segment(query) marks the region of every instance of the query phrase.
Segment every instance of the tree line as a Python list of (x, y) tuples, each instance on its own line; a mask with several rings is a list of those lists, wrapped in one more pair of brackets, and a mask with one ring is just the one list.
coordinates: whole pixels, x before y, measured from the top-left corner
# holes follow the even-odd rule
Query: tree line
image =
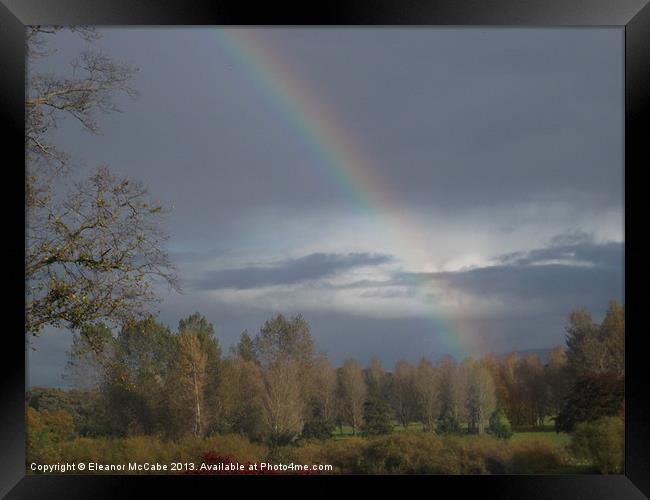
[(65, 376), (82, 391), (87, 409), (82, 434), (119, 436), (158, 435), (173, 439), (189, 434), (197, 436), (237, 433), (254, 440), (280, 444), (290, 443), (300, 437), (327, 439), (338, 427), (349, 426), (353, 434), (372, 435), (390, 433), (396, 423), (405, 427), (418, 422), (425, 433), (491, 433), (507, 438), (511, 427), (542, 427), (551, 419), (557, 430), (571, 432), (577, 423), (623, 413), (624, 343), (624, 308), (612, 300), (602, 323), (597, 324), (585, 309), (571, 312), (566, 329), (566, 345), (552, 349), (545, 364), (535, 354), (521, 356), (514, 352), (505, 356), (485, 355), (479, 359), (467, 358), (459, 362), (448, 356), (434, 362), (423, 357), (416, 365), (402, 359), (388, 372), (375, 357), (365, 368), (352, 358), (333, 368), (326, 355), (316, 352), (309, 325), (303, 316), (287, 317), (280, 314), (266, 321), (255, 336), (245, 331), (227, 354), (223, 353), (212, 324), (198, 312), (181, 320), (175, 332), (152, 317), (128, 323), (115, 334), (104, 324), (83, 327), (74, 337)]

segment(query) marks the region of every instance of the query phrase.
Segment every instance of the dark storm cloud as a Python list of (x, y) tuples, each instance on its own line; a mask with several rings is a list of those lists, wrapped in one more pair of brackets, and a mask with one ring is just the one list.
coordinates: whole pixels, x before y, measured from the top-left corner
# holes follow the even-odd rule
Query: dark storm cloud
[(287, 260), (272, 266), (253, 266), (234, 269), (228, 269), (208, 272), (194, 282), (194, 287), (203, 290), (207, 290), (227, 288), (244, 289), (275, 285), (292, 284), (315, 280), (333, 275), (340, 271), (363, 266), (384, 264), (393, 260), (390, 256), (378, 254), (360, 253), (351, 253), (343, 255), (335, 254), (315, 253), (300, 258)]
[[(395, 192), (408, 195), (410, 202), (441, 208), (455, 208), (480, 204), (494, 205), (529, 200), (532, 193), (566, 200), (577, 193), (590, 193), (585, 203), (599, 206), (617, 204), (622, 186), (622, 127), (623, 69), (620, 54), (621, 33), (592, 30), (501, 30), (493, 29), (435, 30), (410, 28), (406, 30), (342, 30), (334, 37), (325, 30), (268, 33), (268, 39), (283, 46), (309, 81), (327, 81), (326, 94), (361, 147), (366, 147), (380, 176), (389, 179)], [(344, 50), (356, 66), (348, 71), (332, 72), (328, 64), (335, 64), (338, 50)], [(610, 64), (611, 71), (605, 73), (603, 64)], [(404, 165), (408, 165), (408, 175), (403, 175)]]
[[(441, 211), (509, 204), (544, 198), (581, 204), (587, 209), (620, 206), (622, 191), (623, 111), (622, 29), (429, 29), (266, 29), (256, 36), (287, 61), (288, 77), (326, 104), (355, 149), (367, 156), (371, 175), (383, 179), (401, 205)], [(241, 227), (241, 220), (261, 208), (276, 207), (290, 211), (356, 207), (326, 161), (305, 137), (305, 128), (281, 107), (264, 72), (255, 79), (244, 70), (246, 62), (238, 59), (219, 42), (214, 29), (105, 29), (98, 45), (114, 57), (135, 61), (141, 69), (133, 82), (141, 97), (122, 106), (126, 114), (102, 117), (102, 137), (90, 136), (72, 124), (56, 136), (62, 146), (90, 163), (101, 161), (145, 180), (161, 199), (174, 201), (173, 232), (178, 238), (195, 239), (200, 228), (215, 226), (215, 232)], [(79, 50), (78, 39), (62, 38), (61, 62)]]

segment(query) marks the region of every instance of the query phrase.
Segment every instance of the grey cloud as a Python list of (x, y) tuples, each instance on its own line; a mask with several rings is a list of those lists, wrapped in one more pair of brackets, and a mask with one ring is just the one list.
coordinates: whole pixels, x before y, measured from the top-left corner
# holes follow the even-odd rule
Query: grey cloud
[[(371, 153), (371, 174), (383, 178), (403, 205), (440, 210), (526, 202), (540, 193), (552, 193), (562, 201), (585, 204), (585, 210), (622, 207), (623, 139), (622, 31), (614, 29), (563, 29), (342, 29), (266, 29), (260, 37), (286, 56), (295, 77), (311, 87), (332, 109), (354, 145)], [(292, 120), (277, 108), (273, 94), (260, 90), (224, 46), (216, 41), (214, 29), (110, 29), (104, 29), (99, 46), (117, 57), (135, 61), (141, 69), (134, 84), (142, 94), (138, 101), (123, 106), (128, 115), (102, 116), (102, 137), (82, 135), (76, 127), (61, 128), (58, 138), (63, 148), (73, 151), (90, 164), (101, 160), (144, 179), (159, 197), (177, 203), (172, 216), (175, 238), (198, 239), (198, 228), (215, 227), (205, 235), (237, 232), (246, 216), (274, 206), (292, 212), (346, 206), (351, 210), (358, 208), (331, 172), (331, 166), (310, 146)], [(77, 37), (61, 39), (61, 62), (79, 49)], [(186, 58), (187, 47), (192, 46), (196, 57)]]
[(588, 264), (602, 268), (613, 268), (620, 269), (623, 263), (623, 243), (594, 244), (584, 240), (573, 243), (569, 240), (555, 238), (556, 243), (567, 241), (567, 244), (562, 244), (541, 249), (537, 249), (525, 252), (518, 252), (500, 256), (497, 260), (502, 264), (521, 266), (541, 265), (548, 261), (561, 261), (569, 267), (573, 262), (576, 267), (582, 264)]
[(194, 282), (194, 288), (205, 290), (228, 288), (245, 289), (276, 285), (292, 284), (324, 278), (343, 270), (372, 265), (378, 265), (390, 262), (392, 257), (381, 254), (360, 253), (338, 254), (314, 253), (300, 258), (287, 260), (272, 266), (254, 266), (232, 269), (226, 269), (207, 272)]
[(180, 265), (191, 263), (191, 264), (207, 259), (217, 257), (222, 257), (225, 255), (230, 255), (234, 252), (231, 249), (219, 248), (204, 251), (182, 250), (173, 250), (169, 252), (169, 257), (175, 264)]
[(583, 231), (579, 231), (570, 232), (557, 235), (551, 239), (550, 246), (552, 247), (556, 246), (569, 245), (573, 245), (585, 243), (593, 243), (593, 237), (588, 233)]
[[(391, 278), (383, 280), (360, 280), (338, 284), (323, 282), (318, 284), (319, 288), (363, 290), (362, 297), (402, 297), (415, 295), (412, 286), (414, 280), (429, 280), (441, 286), (442, 290), (455, 290), (476, 295), (487, 295), (519, 299), (544, 298), (555, 303), (581, 302), (586, 296), (593, 304), (622, 296), (624, 256), (624, 244), (616, 242), (601, 244), (594, 243), (586, 233), (575, 233), (552, 238), (552, 243), (565, 243), (524, 252), (516, 252), (498, 256), (494, 265), (449, 272), (425, 273), (395, 272)], [(440, 293), (430, 293), (430, 299), (440, 299)]]
[[(491, 266), (452, 272), (424, 273), (417, 274), (418, 278), (428, 279), (448, 290), (454, 290), (477, 296), (498, 297), (512, 301), (533, 299), (545, 304), (547, 310), (569, 309), (580, 307), (599, 309), (611, 298), (622, 300), (623, 294), (623, 269), (624, 243), (595, 244), (583, 242), (575, 245), (565, 245), (533, 250), (529, 252), (505, 255), (498, 259), (499, 263)], [(414, 275), (400, 274), (395, 279), (405, 282)]]

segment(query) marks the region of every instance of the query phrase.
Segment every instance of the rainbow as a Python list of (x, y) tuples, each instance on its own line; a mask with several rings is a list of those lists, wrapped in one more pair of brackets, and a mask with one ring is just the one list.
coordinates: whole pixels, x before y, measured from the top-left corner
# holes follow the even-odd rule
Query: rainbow
[[(318, 163), (327, 165), (327, 172), (346, 193), (363, 209), (378, 219), (405, 257), (407, 265), (416, 263), (414, 258), (426, 256), (431, 245), (414, 223), (402, 214), (403, 209), (393, 197), (391, 189), (377, 174), (377, 169), (372, 166), (379, 163), (345, 125), (345, 121), (337, 116), (335, 108), (316, 92), (317, 86), (311, 82), (306, 82), (283, 56), (282, 52), (274, 48), (269, 38), (262, 35), (263, 29), (219, 29), (215, 30), (219, 41), (235, 59), (262, 96), (272, 101), (285, 116), (289, 123), (312, 150), (324, 161)], [(464, 342), (458, 327), (445, 320), (439, 309), (426, 291), (426, 281), (412, 272), (407, 279), (409, 287), (416, 291), (422, 300), (426, 301), (435, 334), (448, 353), (459, 359), (467, 355), (469, 346)]]

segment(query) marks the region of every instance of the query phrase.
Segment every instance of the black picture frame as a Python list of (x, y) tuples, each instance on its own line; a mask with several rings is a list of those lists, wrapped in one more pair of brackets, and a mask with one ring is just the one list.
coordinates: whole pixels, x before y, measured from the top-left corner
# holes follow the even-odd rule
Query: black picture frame
[[(24, 173), (16, 165), (24, 160), (25, 25), (46, 25), (365, 25), (518, 26), (522, 27), (583, 26), (619, 26), (625, 29), (625, 304), (627, 328), (626, 339), (626, 463), (624, 476), (426, 476), (393, 478), (399, 487), (417, 486), (435, 496), (450, 487), (459, 498), (474, 490), (484, 498), (552, 498), (629, 499), (650, 497), (650, 401), (643, 339), (645, 332), (639, 328), (644, 299), (633, 291), (641, 289), (641, 209), (643, 172), (648, 163), (650, 142), (644, 133), (650, 122), (650, 9), (647, 0), (401, 0), (354, 0), (291, 4), (214, 0), (0, 0), (0, 103), (5, 123), (4, 153), (14, 153), (15, 160), (4, 163), (3, 221), (15, 224), (16, 238), (5, 237), (10, 256), (5, 269), (6, 311), (11, 323), (5, 327), (0, 383), (0, 494), (9, 498), (72, 498), (134, 495), (152, 489), (152, 478), (119, 476), (25, 476), (25, 377), (24, 338), (17, 332), (23, 328), (24, 292), (24, 248), (17, 237), (24, 234)], [(291, 477), (292, 486), (301, 483), (295, 490), (311, 497), (341, 487), (344, 477)], [(205, 477), (185, 478), (156, 476), (168, 493), (177, 486), (187, 492), (188, 482), (208, 487), (216, 494), (224, 487)], [(267, 488), (278, 482), (278, 477), (231, 477), (218, 480), (238, 483), (238, 487), (253, 485)], [(366, 486), (383, 487), (386, 477), (358, 477)], [(317, 485), (303, 483), (317, 481)]]

